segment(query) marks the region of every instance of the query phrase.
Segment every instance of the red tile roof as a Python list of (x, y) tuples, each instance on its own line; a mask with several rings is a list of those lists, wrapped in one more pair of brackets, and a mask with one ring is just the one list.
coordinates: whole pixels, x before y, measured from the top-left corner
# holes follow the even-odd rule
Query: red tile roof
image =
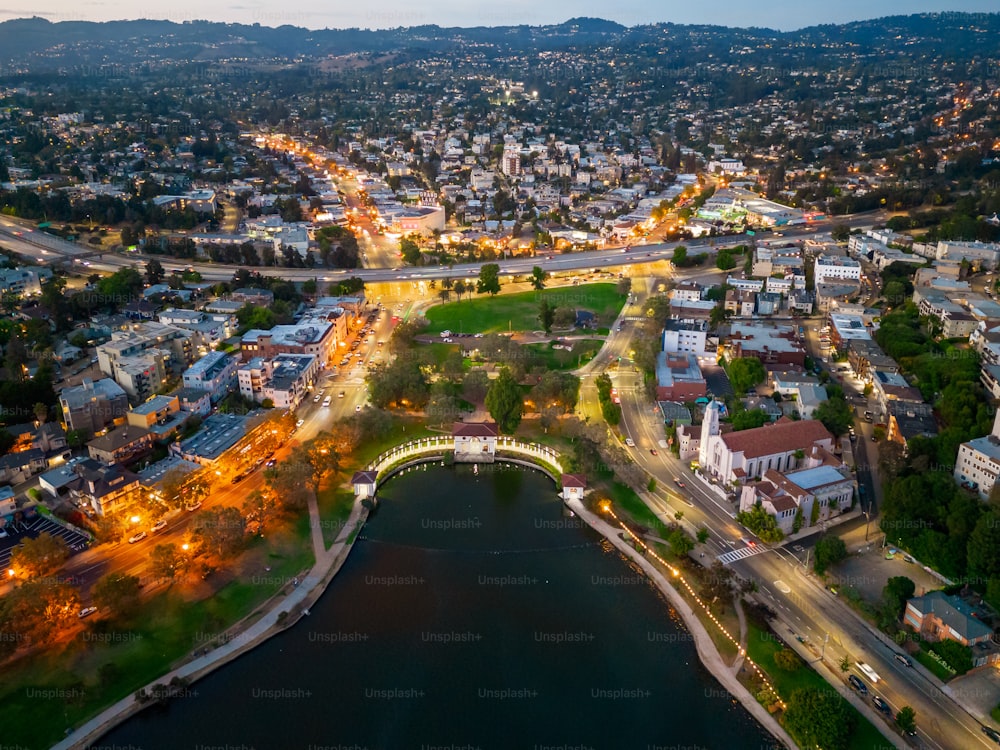
[(456, 437), (497, 437), (498, 433), (498, 429), (496, 423), (490, 422), (478, 422), (474, 423), (454, 422), (452, 433)]
[(788, 421), (780, 420), (775, 423), (756, 428), (723, 434), (721, 438), (729, 450), (735, 453), (742, 453), (746, 459), (750, 459), (799, 450), (807, 450), (816, 442), (822, 440), (832, 440), (832, 436), (820, 421), (812, 420)]
[(564, 488), (570, 487), (575, 488), (587, 488), (586, 478), (582, 475), (568, 474), (563, 474), (561, 478), (561, 483)]

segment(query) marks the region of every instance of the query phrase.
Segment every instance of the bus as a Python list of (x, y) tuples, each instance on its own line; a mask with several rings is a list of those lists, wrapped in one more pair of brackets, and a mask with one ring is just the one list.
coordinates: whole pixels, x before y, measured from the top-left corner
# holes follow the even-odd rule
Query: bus
[(856, 662), (856, 665), (863, 675), (869, 679), (873, 684), (877, 684), (880, 679), (879, 675), (867, 663), (861, 662)]

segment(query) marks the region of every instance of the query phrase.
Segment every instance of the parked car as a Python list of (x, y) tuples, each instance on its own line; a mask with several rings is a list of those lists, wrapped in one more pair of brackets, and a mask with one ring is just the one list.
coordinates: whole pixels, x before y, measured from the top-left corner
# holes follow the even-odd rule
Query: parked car
[(912, 667), (912, 663), (909, 658), (901, 654), (895, 654), (894, 657), (896, 661), (903, 665), (908, 667)]
[(79, 611), (78, 616), (81, 619), (88, 617), (96, 612), (98, 608), (95, 606), (90, 606), (83, 608)]
[(147, 532), (143, 531), (140, 531), (129, 538), (128, 541), (129, 544), (133, 544), (143, 540), (147, 537)]
[(864, 683), (857, 675), (851, 674), (848, 679), (851, 686), (859, 693), (863, 695), (868, 695), (868, 689)]
[(167, 521), (164, 519), (159, 519), (154, 525), (151, 529), (152, 533), (156, 533), (166, 528), (167, 526)]
[(892, 716), (892, 710), (888, 703), (878, 695), (872, 695), (872, 704), (881, 712), (888, 716)]
[(196, 511), (202, 507), (202, 501), (197, 502), (192, 504), (190, 503), (185, 506), (186, 510), (190, 512)]
[(633, 439), (631, 438), (626, 438), (625, 443), (628, 447), (634, 447), (635, 443)]

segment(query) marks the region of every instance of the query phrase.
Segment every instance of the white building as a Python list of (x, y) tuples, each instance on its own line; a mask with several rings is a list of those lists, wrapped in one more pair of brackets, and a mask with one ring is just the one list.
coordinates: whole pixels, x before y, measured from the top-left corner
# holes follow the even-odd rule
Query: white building
[(819, 284), (831, 281), (837, 282), (846, 280), (860, 284), (861, 276), (861, 263), (853, 258), (821, 255), (816, 258), (814, 266), (814, 283)]
[(703, 321), (699, 322), (684, 323), (669, 319), (663, 333), (662, 350), (667, 353), (690, 353), (700, 357), (707, 356), (706, 346), (707, 340), (707, 328)]
[(989, 435), (962, 443), (959, 449), (954, 472), (955, 479), (965, 486), (976, 490), (983, 499), (988, 498), (1000, 472), (1000, 412), (995, 419), (993, 429)]
[(707, 476), (734, 487), (763, 476), (770, 468), (784, 473), (799, 467), (797, 455), (808, 454), (815, 446), (833, 452), (833, 437), (820, 422), (812, 420), (791, 421), (783, 418), (774, 423), (758, 428), (721, 434), (719, 423), (719, 404), (713, 400), (707, 407), (702, 425), (698, 459), (701, 471)]
[(239, 367), (238, 378), (241, 395), (258, 403), (269, 398), (275, 408), (292, 409), (297, 407), (305, 397), (320, 370), (320, 361), (315, 355), (299, 354), (280, 354), (269, 361), (258, 357)]
[(236, 358), (220, 351), (211, 351), (196, 362), (183, 373), (183, 379), (184, 387), (208, 392), (212, 401), (216, 402), (222, 399), (233, 389), (238, 362)]

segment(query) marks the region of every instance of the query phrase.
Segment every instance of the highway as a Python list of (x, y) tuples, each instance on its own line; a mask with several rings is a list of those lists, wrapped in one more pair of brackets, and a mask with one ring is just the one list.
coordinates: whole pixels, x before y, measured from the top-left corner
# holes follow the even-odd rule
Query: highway
[[(670, 259), (676, 246), (682, 244), (688, 248), (690, 256), (705, 252), (711, 257), (720, 248), (748, 243), (752, 240), (779, 239), (763, 235), (754, 237), (740, 235), (633, 246), (629, 252), (616, 248), (584, 252), (540, 254), (529, 258), (522, 257), (499, 261), (502, 276), (528, 275), (536, 265), (551, 273), (558, 273), (639, 265)], [(93, 251), (86, 247), (62, 240), (9, 217), (0, 218), (0, 241), (8, 249), (43, 265), (69, 260), (77, 273), (112, 272), (124, 267), (144, 268), (147, 256), (104, 253), (99, 257), (86, 257)], [(299, 269), (280, 267), (254, 267), (253, 270), (262, 274), (299, 282), (317, 278), (328, 283), (355, 275), (369, 282), (454, 278), (478, 278), (480, 263), (417, 267), (393, 268), (390, 264), (399, 263), (382, 247), (370, 262), (377, 261), (388, 264), (383, 268), (343, 269)], [(149, 256), (158, 258), (167, 272), (194, 269), (207, 281), (229, 281), (239, 266), (200, 262), (175, 261), (164, 256)], [(800, 239), (822, 235), (829, 232), (829, 221), (783, 229), (783, 239)], [(882, 214), (876, 213), (839, 218), (838, 222), (854, 227), (870, 226), (878, 221)], [(366, 251), (374, 246), (370, 237), (361, 241), (362, 249)]]

